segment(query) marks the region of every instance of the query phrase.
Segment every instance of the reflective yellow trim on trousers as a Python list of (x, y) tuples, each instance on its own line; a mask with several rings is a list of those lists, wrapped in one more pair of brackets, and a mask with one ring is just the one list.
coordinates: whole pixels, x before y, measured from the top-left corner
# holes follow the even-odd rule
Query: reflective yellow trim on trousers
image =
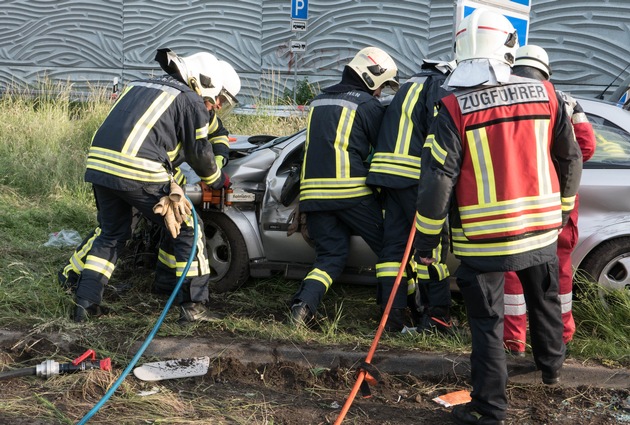
[[(387, 262), (383, 263), (376, 263), (376, 278), (389, 277), (397, 277), (399, 271), (401, 266), (401, 262)], [(403, 272), (403, 277), (407, 276), (405, 269)]]
[(540, 234), (536, 234), (519, 240), (495, 242), (491, 243), (487, 242), (477, 242), (469, 240), (465, 237), (462, 229), (458, 228), (452, 228), (453, 254), (460, 256), (472, 256), (476, 257), (491, 256), (500, 256), (517, 254), (530, 251), (548, 246), (554, 243), (557, 239), (558, 232), (556, 229)]
[(104, 259), (97, 257), (93, 255), (88, 255), (85, 262), (84, 270), (90, 270), (103, 275), (108, 279), (110, 279), (115, 267), (114, 264)]
[(94, 239), (101, 234), (101, 227), (96, 227), (94, 234), (79, 250), (74, 252), (71, 257), (68, 265), (64, 268), (63, 273), (64, 277), (68, 277), (69, 272), (72, 271), (79, 275), (84, 268), (84, 258), (91, 249), (93, 245)]
[(316, 268), (307, 274), (304, 280), (314, 280), (322, 283), (325, 287), (326, 292), (332, 284), (332, 280), (328, 274), (324, 271), (320, 269)]

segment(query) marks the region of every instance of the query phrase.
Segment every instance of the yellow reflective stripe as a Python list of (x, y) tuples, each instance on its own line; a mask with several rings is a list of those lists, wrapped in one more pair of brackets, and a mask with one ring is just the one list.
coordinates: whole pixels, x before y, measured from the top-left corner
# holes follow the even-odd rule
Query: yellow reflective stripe
[(574, 208), (576, 196), (571, 196), (573, 197), (565, 197), (561, 198), (562, 204), (562, 211), (570, 211)]
[(93, 243), (97, 236), (101, 234), (101, 228), (97, 227), (95, 230), (94, 235), (78, 250), (74, 252), (69, 261), (69, 264), (64, 268), (63, 275), (67, 277), (69, 272), (73, 270), (76, 274), (80, 274), (84, 267), (84, 259), (87, 254), (91, 249), (93, 245)]
[(167, 108), (172, 104), (176, 97), (176, 95), (163, 91), (145, 112), (135, 125), (121, 150), (122, 153), (133, 156), (137, 155), (137, 154), (148, 134)]
[(485, 204), (497, 202), (496, 185), (494, 171), (486, 130), (484, 127), (478, 129), (470, 130), (466, 131), (469, 151), (474, 171), (477, 189), (477, 198), (479, 202)]
[(440, 233), (444, 225), (446, 218), (444, 218), (439, 220), (431, 219), (422, 215), (416, 211), (415, 225), (416, 229), (422, 233), (429, 235), (436, 235)]
[(440, 146), (436, 143), (435, 139), (434, 134), (429, 134), (425, 142), (425, 147), (430, 147), (432, 156), (439, 164), (444, 165), (447, 157), (447, 152)]
[(549, 128), (549, 120), (535, 120), (535, 130), (537, 146), (537, 164), (539, 190), (540, 195), (551, 194), (553, 191), (552, 185), (550, 177), (551, 173), (555, 173), (555, 170), (550, 170), (549, 167), (550, 162), (549, 159), (548, 140)]
[(488, 243), (471, 241), (465, 237), (462, 229), (456, 228), (452, 228), (453, 254), (461, 256), (498, 256), (511, 255), (526, 252), (547, 246), (555, 242), (558, 234), (557, 230), (553, 230), (545, 233), (537, 234), (517, 240)]
[(336, 179), (332, 178), (312, 179), (302, 179), (300, 186), (300, 200), (315, 199), (339, 199), (349, 197), (358, 197), (373, 194), (372, 189), (365, 185), (366, 177), (355, 177), (357, 178)]
[[(186, 277), (194, 277), (199, 276), (198, 262), (194, 260), (191, 264), (189, 269), (187, 273), (186, 272)], [(183, 262), (177, 262), (176, 265), (176, 275), (177, 277), (181, 277), (186, 266), (188, 262), (189, 261), (185, 261)]]
[(110, 279), (116, 265), (104, 259), (97, 257), (93, 255), (88, 255), (85, 263), (84, 270), (90, 270), (103, 275), (108, 279)]
[(173, 161), (178, 155), (181, 149), (183, 143), (179, 142), (178, 143), (175, 148), (175, 149), (172, 150), (167, 152), (168, 157), (170, 161)]
[(219, 126), (219, 121), (216, 114), (213, 114), (213, 118), (211, 122), (210, 121), (207, 127), (207, 132), (205, 136), (203, 137), (207, 137), (208, 134), (212, 134), (218, 130)]
[(416, 289), (416, 284), (414, 280), (412, 279), (411, 278), (408, 282), (407, 289), (407, 296), (412, 295), (415, 293)]
[[(310, 139), (311, 120), (313, 116), (313, 113), (315, 108), (311, 107), (311, 108), (308, 115), (307, 122), (307, 129), (304, 150), (304, 152), (307, 152), (309, 147)], [(302, 166), (301, 169), (300, 178), (301, 182), (300, 184), (301, 186), (303, 181), (304, 181), (306, 166)], [(300, 186), (300, 190), (302, 190), (301, 188)]]
[(501, 201), (483, 205), (460, 206), (459, 209), (462, 220), (468, 220), (481, 217), (503, 215), (519, 212), (525, 212), (528, 210), (543, 209), (558, 206), (559, 193), (546, 194), (546, 195), (526, 197), (510, 200)]
[(411, 138), (412, 136), (414, 124), (412, 118), (413, 111), (423, 88), (423, 84), (413, 83), (406, 95), (402, 105), (401, 115), (399, 120), (399, 124), (395, 150), (393, 151), (399, 154), (405, 154), (409, 152)]
[(209, 139), (209, 142), (213, 145), (225, 145), (229, 150), (229, 140), (228, 136), (224, 135), (220, 135), (222, 136), (216, 136)]
[(412, 155), (402, 155), (393, 153), (381, 152), (376, 152), (370, 165), (370, 172), (385, 174), (397, 175), (408, 178), (418, 179), (420, 174), (420, 158)]
[(337, 128), (336, 136), (334, 144), (336, 159), (336, 176), (339, 178), (348, 178), (350, 171), (350, 158), (348, 150), (349, 143), (352, 126), (355, 116), (355, 110), (350, 110), (346, 108), (343, 108)]
[(543, 226), (548, 228), (550, 226), (560, 226), (562, 221), (560, 211), (549, 211), (533, 214), (525, 214), (518, 217), (513, 217), (495, 220), (488, 220), (480, 222), (468, 223), (463, 224), (465, 233), (468, 237), (472, 237), (486, 235), (494, 235), (505, 232), (509, 232), (530, 227), (534, 227)]
[[(389, 277), (397, 277), (401, 264), (400, 262), (388, 262), (384, 263), (376, 263), (376, 278)], [(403, 276), (406, 277), (406, 271), (405, 269)]]
[(332, 284), (332, 280), (328, 274), (324, 271), (320, 269), (316, 268), (307, 274), (304, 280), (313, 280), (317, 281), (321, 283), (325, 286), (326, 292)]
[(168, 253), (161, 248), (160, 248), (158, 252), (158, 261), (168, 268), (173, 269), (175, 269), (177, 264), (175, 256), (172, 254)]
[(146, 159), (129, 156), (119, 152), (98, 147), (92, 146), (89, 151), (86, 168), (104, 172), (110, 174), (129, 179), (152, 182), (159, 182), (169, 180), (168, 174), (161, 163)]
[[(210, 273), (209, 259), (204, 255), (206, 252), (202, 236), (203, 234), (203, 230), (200, 224), (198, 224), (197, 229), (197, 234), (196, 247), (197, 245), (196, 259), (199, 269), (199, 276), (206, 275)], [(186, 219), (186, 224), (192, 227), (194, 224), (194, 217), (190, 216)]]

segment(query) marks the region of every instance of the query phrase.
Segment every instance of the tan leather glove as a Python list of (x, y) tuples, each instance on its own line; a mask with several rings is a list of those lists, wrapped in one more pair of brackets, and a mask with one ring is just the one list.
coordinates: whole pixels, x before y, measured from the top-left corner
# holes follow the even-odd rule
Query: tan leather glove
[(170, 199), (172, 208), (176, 221), (181, 225), (191, 215), (192, 211), (192, 205), (188, 199), (187, 199), (183, 190), (176, 182), (172, 181), (170, 185), (170, 192), (168, 198)]
[(164, 219), (165, 224), (172, 237), (175, 238), (179, 235), (181, 228), (181, 224), (176, 219), (174, 212), (172, 203), (168, 196), (163, 196), (159, 201), (153, 208), (154, 213), (162, 215)]

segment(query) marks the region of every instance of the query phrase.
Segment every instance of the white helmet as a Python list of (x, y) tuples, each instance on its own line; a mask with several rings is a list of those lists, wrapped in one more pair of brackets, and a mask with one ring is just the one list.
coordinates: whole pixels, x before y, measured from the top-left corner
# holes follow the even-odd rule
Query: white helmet
[(239, 102), (236, 96), (239, 92), (241, 88), (241, 81), (239, 76), (232, 66), (225, 61), (219, 60), (217, 65), (218, 67), (218, 71), (221, 75), (223, 82), (222, 87), (219, 93), (219, 96), (223, 96), (230, 106), (233, 106)]
[(201, 52), (185, 57), (179, 56), (169, 49), (158, 49), (156, 59), (163, 69), (171, 75), (179, 77), (185, 82), (203, 98), (209, 100), (214, 103), (216, 98), (220, 93), (223, 87), (223, 74), (220, 70), (219, 60), (213, 55), (207, 52)]
[(518, 39), (516, 31), (508, 19), (501, 14), (485, 9), (480, 8), (475, 10), (468, 16), (461, 21), (457, 29), (455, 53), (457, 62), (474, 59), (494, 59), (512, 66), (514, 62), (515, 54), (518, 47)]
[(541, 71), (548, 80), (552, 74), (547, 53), (543, 48), (536, 45), (526, 45), (519, 48), (516, 52), (516, 56), (514, 66), (526, 66), (535, 68)]
[(363, 81), (369, 89), (376, 90), (383, 85), (387, 84), (395, 91), (399, 89), (398, 74), (398, 69), (394, 61), (386, 52), (379, 48), (375, 47), (366, 47), (358, 52), (348, 65)]

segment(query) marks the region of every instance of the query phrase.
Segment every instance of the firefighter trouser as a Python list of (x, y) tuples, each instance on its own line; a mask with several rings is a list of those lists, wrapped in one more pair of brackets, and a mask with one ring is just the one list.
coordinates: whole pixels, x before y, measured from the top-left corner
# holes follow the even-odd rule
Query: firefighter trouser
[(369, 195), (352, 207), (340, 210), (307, 212), (307, 225), (309, 236), (313, 239), (315, 246), (316, 258), (312, 269), (303, 280), (299, 289), (292, 299), (292, 304), (301, 301), (306, 303), (314, 315), (324, 295), (334, 280), (338, 278), (344, 270), (350, 250), (350, 240), (352, 235), (360, 235), (378, 256), (383, 246), (383, 236), (382, 213), (375, 197)]
[[(163, 217), (153, 212), (153, 207), (161, 197), (167, 195), (168, 185), (146, 185), (141, 189), (130, 191), (118, 191), (94, 184), (94, 192), (99, 210), (101, 233), (94, 240), (85, 260), (84, 268), (77, 285), (76, 297), (97, 304), (101, 304), (104, 288), (114, 271), (120, 245), (131, 237), (131, 226), (133, 218), (132, 207), (134, 207), (147, 218), (159, 225), (164, 230), (166, 229)], [(186, 280), (175, 302), (179, 303), (188, 301), (203, 302), (208, 300), (208, 284), (209, 270), (206, 252), (202, 236), (195, 241), (192, 217), (189, 217), (188, 221), (182, 225), (179, 236), (173, 240), (174, 253), (173, 262), (177, 271), (177, 276), (181, 276), (190, 256), (193, 243), (197, 244), (197, 256), (186, 276)], [(198, 218), (198, 235), (203, 235), (203, 224)]]
[[(463, 261), (456, 273), (458, 285), (465, 303), (472, 339), (472, 350), (471, 355), (472, 407), (479, 412), (499, 420), (505, 420), (507, 405), (506, 387), (508, 377), (503, 344), (504, 288), (504, 272), (481, 272), (470, 267)], [(560, 369), (564, 360), (565, 346), (562, 340), (562, 324), (560, 302), (558, 296), (557, 267), (557, 259), (553, 258), (550, 262), (527, 268), (516, 272), (522, 283), (530, 314), (530, 326), (533, 354), (537, 368), (543, 372), (552, 373)]]
[[(377, 303), (384, 306), (388, 301), (401, 265), (411, 229), (414, 224), (417, 198), (417, 185), (402, 189), (395, 189), (383, 188), (383, 197), (384, 221), (383, 248), (376, 267), (378, 283), (377, 294)], [(429, 306), (449, 307), (451, 303), (450, 289), (447, 278), (448, 274), (440, 279), (431, 279), (426, 266), (416, 263), (417, 281), (420, 286), (419, 290), (423, 295), (423, 301)], [(407, 304), (407, 297), (414, 288), (409, 288), (409, 279), (414, 277), (408, 275), (410, 267), (406, 267), (405, 273), (396, 293), (392, 306), (394, 308), (405, 308)], [(448, 246), (448, 234), (445, 226), (442, 236), (442, 240), (436, 260), (444, 263)], [(411, 281), (411, 286), (415, 282)]]
[[(578, 201), (576, 196), (576, 203), (567, 223), (558, 237), (557, 255), (559, 266), (559, 296), (561, 304), (563, 327), (563, 334), (562, 339), (565, 344), (572, 340), (576, 328), (572, 313), (573, 283), (573, 271), (571, 259), (571, 254), (578, 240), (578, 229), (577, 225), (578, 215)], [(508, 349), (521, 352), (525, 350), (527, 327), (527, 307), (523, 293), (523, 289), (520, 281), (514, 272), (507, 272), (505, 279), (505, 310), (504, 343)]]

